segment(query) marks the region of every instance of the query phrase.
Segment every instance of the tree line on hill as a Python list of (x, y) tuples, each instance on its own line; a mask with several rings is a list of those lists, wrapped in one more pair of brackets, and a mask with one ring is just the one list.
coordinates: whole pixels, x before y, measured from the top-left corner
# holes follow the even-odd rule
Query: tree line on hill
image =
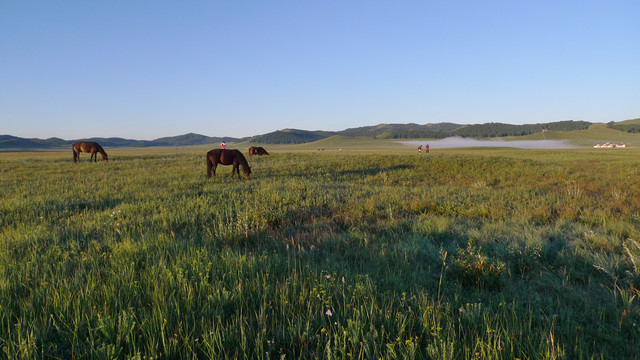
[[(451, 123), (440, 123), (420, 125), (412, 123), (408, 124), (384, 124), (354, 128), (334, 132), (328, 131), (312, 131), (292, 129), (285, 129), (257, 136), (241, 138), (223, 137), (212, 137), (191, 133), (178, 136), (161, 138), (153, 140), (135, 140), (119, 138), (97, 138), (70, 140), (65, 140), (57, 138), (41, 139), (28, 139), (7, 135), (0, 135), (0, 149), (55, 148), (67, 147), (77, 141), (96, 141), (105, 146), (112, 147), (185, 146), (194, 145), (217, 144), (223, 141), (230, 142), (243, 142), (269, 144), (297, 144), (313, 142), (335, 135), (339, 135), (351, 137), (371, 137), (383, 139), (414, 139), (425, 138), (440, 139), (453, 136), (479, 138), (487, 138), (511, 136), (522, 136), (541, 132), (545, 130), (554, 131), (570, 131), (587, 129), (591, 124), (590, 122), (569, 120), (556, 122), (518, 125), (499, 123), (491, 123), (468, 125), (462, 125)], [(607, 125), (611, 128), (628, 132), (640, 132), (640, 124), (617, 123), (613, 122)]]
[(421, 125), (415, 124), (386, 124), (348, 129), (336, 132), (315, 132), (300, 130), (283, 130), (250, 138), (249, 142), (269, 144), (293, 144), (310, 142), (334, 135), (340, 135), (354, 137), (373, 137), (383, 139), (414, 139), (425, 138), (440, 139), (453, 136), (479, 138), (487, 138), (511, 136), (523, 136), (548, 130), (553, 131), (570, 131), (587, 129), (591, 124), (590, 122), (569, 120), (556, 122), (518, 125), (499, 123), (491, 123), (471, 125), (462, 125), (447, 123)]
[(26, 138), (17, 137), (9, 135), (0, 135), (0, 149), (37, 149), (60, 148), (68, 147), (78, 141), (96, 141), (104, 147), (141, 147), (164, 146), (185, 146), (194, 145), (215, 144), (224, 141), (241, 141), (241, 139), (226, 137), (210, 137), (198, 134), (189, 133), (184, 135), (160, 138), (153, 140), (141, 140), (127, 139), (116, 137), (105, 138), (99, 137), (70, 140), (65, 140), (53, 137), (48, 139)]
[(490, 123), (461, 126), (450, 131), (416, 130), (396, 131), (386, 135), (387, 138), (431, 138), (440, 139), (453, 136), (479, 138), (488, 138), (512, 136), (523, 136), (544, 131), (544, 130), (553, 131), (564, 131), (583, 130), (589, 127), (591, 123), (584, 121), (562, 121), (558, 122), (533, 124), (516, 125), (500, 123)]
[(640, 124), (636, 123), (617, 123), (612, 121), (612, 122), (607, 123), (607, 127), (608, 127), (612, 129), (621, 131), (629, 133), (640, 133)]
[(251, 143), (276, 144), (299, 144), (317, 141), (337, 134), (335, 132), (317, 131), (309, 131), (293, 129), (284, 129), (262, 135), (251, 137), (247, 141)]

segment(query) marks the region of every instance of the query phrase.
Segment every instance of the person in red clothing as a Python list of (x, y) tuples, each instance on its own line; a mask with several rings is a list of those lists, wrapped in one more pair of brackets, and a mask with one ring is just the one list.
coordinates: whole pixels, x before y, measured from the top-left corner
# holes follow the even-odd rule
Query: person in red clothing
[(226, 147), (226, 143), (223, 141), (221, 144), (221, 149), (225, 149)]
[(422, 145), (420, 144), (418, 148), (418, 151), (420, 155), (422, 151)]
[(429, 145), (427, 144), (425, 148), (427, 154), (428, 152), (429, 154)]

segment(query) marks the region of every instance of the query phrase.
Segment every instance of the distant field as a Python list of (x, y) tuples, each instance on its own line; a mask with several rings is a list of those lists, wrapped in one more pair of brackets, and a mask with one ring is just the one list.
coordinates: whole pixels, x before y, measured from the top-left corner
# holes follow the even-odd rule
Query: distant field
[[(89, 163), (87, 153), (74, 165), (70, 149), (58, 152), (0, 153), (0, 358), (15, 359), (331, 359), (640, 359), (640, 148), (605, 150), (434, 149), (428, 156), (390, 141), (363, 139), (357, 145), (334, 136), (314, 145), (276, 146), (266, 148), (273, 156), (247, 157), (253, 171), (250, 181), (230, 177), (231, 167), (220, 167), (216, 178), (206, 179), (204, 155), (211, 146), (107, 150), (110, 162)], [(247, 144), (230, 144), (246, 153)]]
[(587, 147), (591, 147), (597, 143), (603, 143), (607, 142), (614, 143), (625, 143), (634, 147), (640, 147), (640, 134), (636, 133), (629, 133), (613, 129), (607, 128), (606, 124), (593, 124), (586, 130), (579, 130), (567, 132), (553, 132), (534, 134), (521, 137), (511, 137), (512, 140), (540, 140), (544, 139), (555, 140), (567, 140), (574, 144)]

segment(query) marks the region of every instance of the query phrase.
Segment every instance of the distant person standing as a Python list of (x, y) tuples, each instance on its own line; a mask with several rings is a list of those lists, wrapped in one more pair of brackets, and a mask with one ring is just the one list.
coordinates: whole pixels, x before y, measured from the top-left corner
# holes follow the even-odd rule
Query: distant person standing
[(418, 151), (420, 155), (422, 151), (422, 145), (420, 144), (418, 148)]
[(427, 154), (428, 152), (429, 154), (429, 150), (430, 148), (428, 143), (425, 148)]
[(225, 149), (226, 147), (226, 143), (223, 141), (221, 144), (221, 149)]

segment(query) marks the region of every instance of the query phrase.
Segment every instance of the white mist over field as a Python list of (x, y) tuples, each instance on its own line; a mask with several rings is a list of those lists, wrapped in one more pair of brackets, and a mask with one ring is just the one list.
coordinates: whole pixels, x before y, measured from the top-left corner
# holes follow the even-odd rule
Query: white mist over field
[(475, 147), (509, 147), (527, 149), (558, 149), (581, 148), (564, 140), (517, 140), (513, 141), (497, 140), (481, 140), (469, 138), (455, 137), (449, 137), (442, 139), (425, 141), (401, 141), (405, 145), (418, 147), (420, 145), (426, 146), (428, 143), (431, 149), (442, 148)]

